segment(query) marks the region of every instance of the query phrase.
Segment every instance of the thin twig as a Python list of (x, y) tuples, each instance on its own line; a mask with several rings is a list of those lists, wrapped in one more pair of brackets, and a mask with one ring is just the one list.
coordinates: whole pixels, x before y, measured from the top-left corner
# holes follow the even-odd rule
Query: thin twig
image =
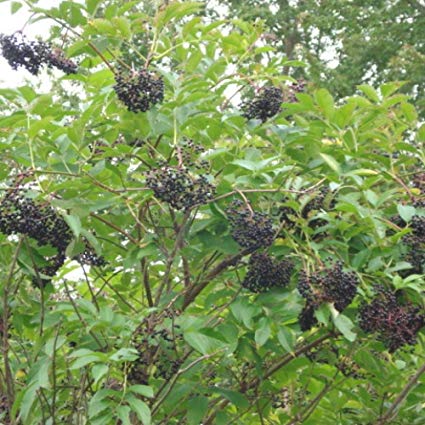
[(383, 416), (378, 420), (377, 425), (383, 425), (390, 422), (388, 421), (393, 419), (396, 410), (416, 384), (419, 378), (425, 371), (425, 362), (418, 370), (409, 380), (403, 389), (391, 405)]

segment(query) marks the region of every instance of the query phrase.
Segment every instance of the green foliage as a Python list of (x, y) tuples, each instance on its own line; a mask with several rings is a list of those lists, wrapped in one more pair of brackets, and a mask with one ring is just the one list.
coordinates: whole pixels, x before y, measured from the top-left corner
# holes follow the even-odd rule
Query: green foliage
[(425, 36), (425, 5), (419, 0), (379, 0), (372, 3), (358, 0), (346, 2), (335, 0), (319, 2), (313, 0), (299, 1), (270, 0), (266, 1), (252, 0), (226, 0), (219, 3), (229, 5), (229, 15), (242, 17), (247, 20), (264, 19), (271, 31), (268, 40), (290, 59), (303, 61), (309, 66), (302, 69), (292, 69), (291, 76), (302, 76), (318, 87), (328, 88), (338, 99), (354, 94), (358, 85), (365, 83), (374, 84), (381, 84), (393, 81), (404, 81), (402, 91), (413, 97), (420, 115), (424, 117), (425, 105), (424, 94), (425, 84), (423, 66), (425, 59), (425, 49), (422, 41)]
[[(66, 0), (50, 10), (41, 9), (32, 1), (33, 18), (53, 22), (51, 43), (63, 47), (67, 57), (79, 64), (77, 74), (41, 73), (54, 84), (46, 94), (29, 85), (0, 91), (0, 149), (2, 155), (0, 217), (1, 304), (0, 420), (9, 424), (250, 424), (423, 424), (424, 356), (423, 318), (424, 202), (424, 127), (419, 127), (415, 108), (396, 83), (358, 88), (363, 93), (338, 102), (327, 89), (294, 94), (284, 70), (293, 65), (274, 48), (264, 44), (264, 24), (238, 20), (210, 20), (204, 17), (203, 2), (169, 2), (157, 8), (154, 3), (88, 0), (80, 7)], [(136, 74), (147, 67), (154, 82), (164, 81), (164, 100), (150, 103), (147, 112), (132, 112), (116, 97), (116, 77), (123, 71)], [(380, 296), (376, 283), (395, 294), (399, 321), (384, 317), (404, 343), (389, 351), (383, 332), (369, 332), (359, 318), (361, 306)], [(50, 211), (60, 231), (48, 243), (25, 226), (34, 212), (4, 207), (19, 187), (37, 211)], [(280, 88), (284, 103), (265, 119), (245, 119), (239, 104), (252, 101), (264, 86)], [(257, 269), (254, 294), (244, 286), (253, 253), (270, 257), (271, 266), (263, 283)], [(356, 292), (345, 307), (338, 308), (345, 276), (355, 277)], [(311, 289), (300, 287), (302, 275), (316, 279)], [(47, 267), (59, 255), (60, 265), (52, 272)], [(310, 308), (309, 325), (301, 318), (306, 306)], [(340, 270), (332, 281), (324, 270)], [(291, 280), (280, 279), (283, 264)], [(268, 106), (264, 97), (255, 108)], [(407, 325), (401, 314), (412, 314)], [(230, 220), (230, 206), (237, 216)]]

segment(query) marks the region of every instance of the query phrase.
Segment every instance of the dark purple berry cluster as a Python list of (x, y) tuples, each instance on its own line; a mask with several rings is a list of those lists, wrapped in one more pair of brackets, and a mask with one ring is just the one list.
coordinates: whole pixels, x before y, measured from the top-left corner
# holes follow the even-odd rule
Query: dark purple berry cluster
[(283, 287), (287, 286), (290, 280), (294, 266), (293, 263), (287, 260), (278, 261), (266, 253), (253, 253), (250, 258), (248, 267), (248, 271), (242, 283), (243, 287), (255, 293), (260, 293), (265, 292), (274, 287)]
[(380, 340), (382, 340), (391, 353), (397, 350), (397, 349), (406, 345), (415, 345), (418, 331), (425, 325), (425, 316), (423, 311), (409, 302), (401, 302), (397, 297), (395, 293), (381, 286), (375, 287), (376, 295), (369, 304), (363, 304), (359, 310), (359, 324), (362, 330), (367, 333), (377, 333)]
[(301, 216), (305, 219), (309, 217), (312, 212), (323, 210), (329, 210), (333, 209), (335, 205), (335, 201), (330, 190), (328, 186), (324, 186), (316, 193), (312, 195), (314, 196), (304, 205), (301, 212)]
[(66, 57), (63, 51), (59, 49), (54, 49), (50, 51), (46, 57), (46, 63), (48, 67), (54, 67), (62, 71), (68, 75), (72, 74), (76, 74), (78, 69), (78, 65), (74, 62)]
[[(39, 246), (50, 246), (57, 249), (57, 254), (51, 257), (45, 257), (46, 264), (39, 267), (37, 271), (36, 276), (33, 280), (37, 286), (43, 286), (50, 280), (40, 275), (45, 275), (52, 278), (64, 263), (66, 258), (65, 252), (68, 245), (72, 239), (72, 232), (63, 218), (47, 203), (37, 202), (26, 195), (26, 190), (18, 187), (9, 190), (0, 203), (0, 232), (9, 235), (14, 235), (19, 234), (27, 236), (36, 241)], [(81, 264), (102, 265), (105, 263), (103, 257), (96, 256), (91, 247), (86, 242), (86, 250), (76, 258)]]
[(292, 103), (298, 102), (296, 95), (297, 93), (301, 93), (305, 91), (305, 86), (306, 84), (304, 80), (297, 80), (299, 81), (293, 83), (289, 86), (285, 96), (287, 102)]
[(413, 200), (413, 206), (417, 208), (425, 208), (425, 173), (417, 173), (413, 178), (411, 183), (411, 187), (415, 189), (416, 189), (416, 191), (415, 195), (416, 195)]
[(344, 272), (342, 262), (336, 262), (333, 266), (325, 268), (318, 272), (308, 275), (304, 270), (300, 272), (297, 288), (301, 295), (306, 300), (306, 304), (299, 317), (301, 328), (303, 330), (309, 330), (315, 323), (314, 312), (323, 302), (333, 303), (336, 309), (341, 312), (352, 302), (357, 292), (357, 288), (359, 281), (355, 272)]
[(264, 122), (268, 119), (278, 114), (281, 110), (281, 105), (284, 99), (282, 90), (278, 87), (271, 86), (267, 86), (260, 89), (257, 95), (253, 99), (246, 101), (241, 104), (241, 109), (245, 118), (250, 119), (258, 119)]
[(60, 49), (52, 49), (50, 45), (41, 41), (27, 41), (26, 37), (20, 33), (16, 33), (11, 35), (0, 35), (0, 44), (3, 56), (8, 62), (12, 69), (16, 70), (20, 67), (25, 67), (32, 75), (37, 75), (43, 65), (57, 68), (68, 74), (73, 74), (77, 72), (77, 65), (72, 61), (66, 58)]
[(74, 258), (77, 261), (81, 264), (83, 264), (91, 266), (100, 267), (106, 265), (107, 263), (104, 257), (96, 254), (93, 248), (89, 245), (87, 241), (85, 241), (85, 250)]
[(421, 195), (425, 195), (425, 173), (422, 172), (417, 174), (413, 177), (411, 184), (412, 187), (418, 189)]
[(209, 162), (205, 160), (199, 159), (199, 155), (205, 152), (205, 148), (201, 145), (196, 143), (190, 139), (185, 139), (182, 143), (182, 147), (180, 150), (181, 154), (181, 158), (185, 166), (195, 168), (199, 170), (206, 169), (209, 167)]
[(264, 213), (252, 211), (245, 203), (239, 200), (234, 200), (226, 210), (228, 219), (231, 225), (233, 239), (242, 247), (252, 249), (270, 246), (274, 242), (275, 233), (271, 219)]
[[(403, 241), (408, 250), (403, 259), (411, 264), (411, 268), (407, 270), (403, 270), (400, 274), (404, 277), (413, 274), (420, 274), (425, 273), (425, 216), (414, 215), (412, 218), (410, 223), (411, 233), (403, 237)], [(406, 224), (402, 219), (400, 225)]]
[(138, 112), (145, 112), (152, 108), (152, 106), (163, 101), (164, 95), (164, 83), (162, 78), (144, 68), (138, 72), (129, 73), (125, 71), (120, 72), (115, 75), (116, 84), (114, 85), (114, 89), (120, 101), (124, 103), (129, 111), (137, 113)]
[(182, 361), (178, 354), (180, 341), (184, 338), (178, 324), (173, 326), (170, 329), (166, 328), (157, 321), (155, 317), (146, 319), (136, 331), (133, 337), (133, 346), (139, 352), (139, 357), (132, 363), (127, 375), (129, 381), (135, 384), (148, 384), (151, 374), (156, 378), (169, 379), (177, 373), (182, 363)]
[(24, 191), (20, 189), (13, 189), (7, 193), (0, 204), (0, 231), (6, 235), (19, 234), (23, 234), (28, 236), (37, 241), (40, 246), (45, 245), (50, 245), (57, 248), (61, 251), (65, 250), (72, 236), (72, 233), (66, 223), (47, 202), (45, 204), (37, 202), (25, 195)]
[(155, 169), (149, 171), (146, 176), (146, 183), (149, 188), (153, 190), (156, 198), (167, 203), (173, 208), (179, 210), (188, 210), (196, 206), (204, 204), (211, 200), (215, 192), (215, 186), (210, 183), (205, 175), (193, 175), (186, 167), (171, 166), (168, 165)]

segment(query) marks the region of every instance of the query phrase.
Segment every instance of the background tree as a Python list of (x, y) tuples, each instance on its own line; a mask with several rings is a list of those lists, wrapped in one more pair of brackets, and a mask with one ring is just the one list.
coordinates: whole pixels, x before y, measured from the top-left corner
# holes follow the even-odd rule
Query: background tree
[(50, 40), (30, 40), (22, 33), (1, 35), (1, 50), (11, 67), (53, 80), (52, 90), (45, 94), (30, 86), (0, 90), (0, 147), (4, 166), (0, 169), (0, 245), (1, 421), (6, 424), (273, 424), (423, 424), (424, 348), (423, 268), (424, 264), (424, 127), (419, 127), (415, 109), (397, 83), (360, 87), (364, 95), (349, 97), (337, 104), (327, 90), (304, 92), (301, 84), (283, 74), (293, 63), (268, 43), (270, 31), (260, 22), (206, 19), (203, 3), (173, 2), (159, 6), (133, 2), (88, 0), (81, 6), (67, 0), (48, 10), (28, 1), (34, 19), (53, 23)]
[(390, 81), (408, 81), (401, 91), (412, 96), (422, 117), (424, 116), (425, 102), (423, 94), (425, 90), (425, 82), (422, 70), (425, 62), (425, 49), (423, 41), (425, 37), (425, 6), (423, 2), (406, 0), (369, 2), (360, 0), (347, 2), (335, 1), (286, 1), (229, 0), (220, 2), (229, 6), (229, 16), (239, 16), (246, 20), (264, 19), (271, 31), (268, 42), (278, 48), (288, 59), (305, 61), (307, 68), (295, 68), (291, 70), (291, 75), (304, 78), (318, 87), (328, 88), (338, 99), (354, 94), (359, 84), (380, 84)]

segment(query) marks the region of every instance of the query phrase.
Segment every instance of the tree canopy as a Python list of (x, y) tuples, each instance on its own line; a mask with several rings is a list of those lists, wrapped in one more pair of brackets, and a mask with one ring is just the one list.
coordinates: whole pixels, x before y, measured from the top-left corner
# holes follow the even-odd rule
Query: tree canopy
[[(419, 122), (414, 103), (401, 82), (357, 86), (358, 93), (340, 99), (340, 94), (294, 78), (293, 68), (301, 65), (277, 46), (265, 21), (210, 17), (203, 2), (86, 1), (81, 5), (66, 0), (49, 9), (38, 8), (36, 0), (24, 2), (32, 13), (29, 24), (40, 19), (52, 25), (49, 40), (27, 38), (25, 30), (0, 36), (1, 52), (12, 68), (51, 81), (51, 90), (42, 93), (36, 85), (0, 89), (0, 145), (3, 166), (0, 170), (0, 337), (0, 421), (5, 424), (138, 424), (239, 425), (290, 424), (424, 424), (423, 393), (425, 388), (424, 339), (425, 188), (424, 153), (425, 127)], [(12, 11), (19, 13), (20, 1), (12, 1)]]
[(247, 20), (264, 19), (270, 29), (271, 35), (269, 43), (274, 45), (290, 59), (305, 61), (306, 68), (291, 70), (295, 76), (301, 76), (318, 87), (327, 88), (338, 98), (343, 98), (354, 94), (358, 85), (363, 84), (377, 85), (392, 81), (406, 81), (402, 91), (413, 97), (417, 108), (423, 119), (425, 105), (424, 101), (425, 84), (423, 65), (425, 61), (425, 3), (414, 0), (379, 0), (374, 2), (359, 0), (343, 2), (337, 0), (325, 1), (308, 0), (304, 1), (272, 0), (268, 1), (248, 0), (229, 0), (221, 2), (230, 6), (230, 16), (240, 16)]

